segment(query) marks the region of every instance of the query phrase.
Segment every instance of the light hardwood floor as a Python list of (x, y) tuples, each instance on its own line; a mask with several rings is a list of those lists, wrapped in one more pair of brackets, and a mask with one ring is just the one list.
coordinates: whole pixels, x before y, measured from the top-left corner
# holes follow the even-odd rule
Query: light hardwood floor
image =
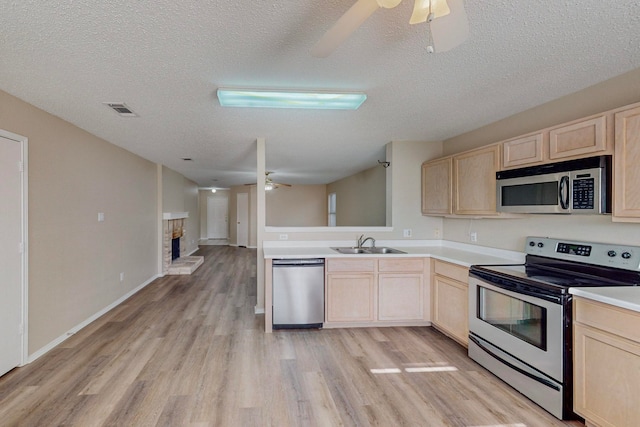
[(353, 426), (489, 426), (514, 427), (583, 425), (560, 422), (467, 358), (466, 349), (429, 327), (278, 331), (268, 335), (263, 332), (263, 316), (254, 315), (256, 250), (206, 245), (196, 254), (205, 256), (205, 263), (192, 276), (168, 276), (155, 282), (30, 365), (12, 371), (0, 379), (0, 426), (51, 426)]

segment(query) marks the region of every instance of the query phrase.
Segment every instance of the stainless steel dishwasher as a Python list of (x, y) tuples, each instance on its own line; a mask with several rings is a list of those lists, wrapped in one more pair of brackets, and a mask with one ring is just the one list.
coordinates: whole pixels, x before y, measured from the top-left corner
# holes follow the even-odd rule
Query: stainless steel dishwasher
[(273, 329), (299, 328), (322, 328), (324, 320), (324, 268), (325, 260), (321, 258), (314, 258), (310, 259), (276, 259), (272, 260), (273, 272)]

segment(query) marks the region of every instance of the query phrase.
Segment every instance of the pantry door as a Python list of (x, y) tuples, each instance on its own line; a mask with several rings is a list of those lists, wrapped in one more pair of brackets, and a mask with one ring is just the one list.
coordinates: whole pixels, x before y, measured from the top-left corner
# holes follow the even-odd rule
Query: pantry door
[(0, 190), (0, 375), (4, 374), (25, 361), (25, 338), (26, 298), (26, 164), (26, 138), (0, 130)]

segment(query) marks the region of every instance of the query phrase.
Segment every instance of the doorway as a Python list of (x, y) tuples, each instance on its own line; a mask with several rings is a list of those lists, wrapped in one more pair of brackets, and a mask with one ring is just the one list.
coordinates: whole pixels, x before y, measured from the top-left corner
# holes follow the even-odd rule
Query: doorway
[(207, 197), (207, 239), (222, 240), (228, 239), (229, 230), (228, 225), (228, 198), (224, 195)]
[(237, 196), (237, 214), (236, 212), (237, 226), (236, 231), (237, 245), (243, 247), (248, 247), (249, 229), (249, 221), (248, 198), (248, 193), (238, 193)]
[(0, 376), (25, 362), (27, 352), (26, 343), (27, 259), (27, 181), (26, 164), (27, 138), (0, 130), (0, 201), (0, 270)]

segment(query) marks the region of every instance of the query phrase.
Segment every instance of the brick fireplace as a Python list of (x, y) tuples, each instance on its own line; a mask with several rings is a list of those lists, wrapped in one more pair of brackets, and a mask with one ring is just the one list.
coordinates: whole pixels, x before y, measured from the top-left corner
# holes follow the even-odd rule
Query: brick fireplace
[(190, 274), (202, 264), (204, 258), (201, 256), (187, 256), (186, 228), (188, 212), (182, 212), (178, 213), (163, 213), (163, 241), (162, 245), (163, 251), (162, 255), (163, 267), (163, 275), (169, 275)]

